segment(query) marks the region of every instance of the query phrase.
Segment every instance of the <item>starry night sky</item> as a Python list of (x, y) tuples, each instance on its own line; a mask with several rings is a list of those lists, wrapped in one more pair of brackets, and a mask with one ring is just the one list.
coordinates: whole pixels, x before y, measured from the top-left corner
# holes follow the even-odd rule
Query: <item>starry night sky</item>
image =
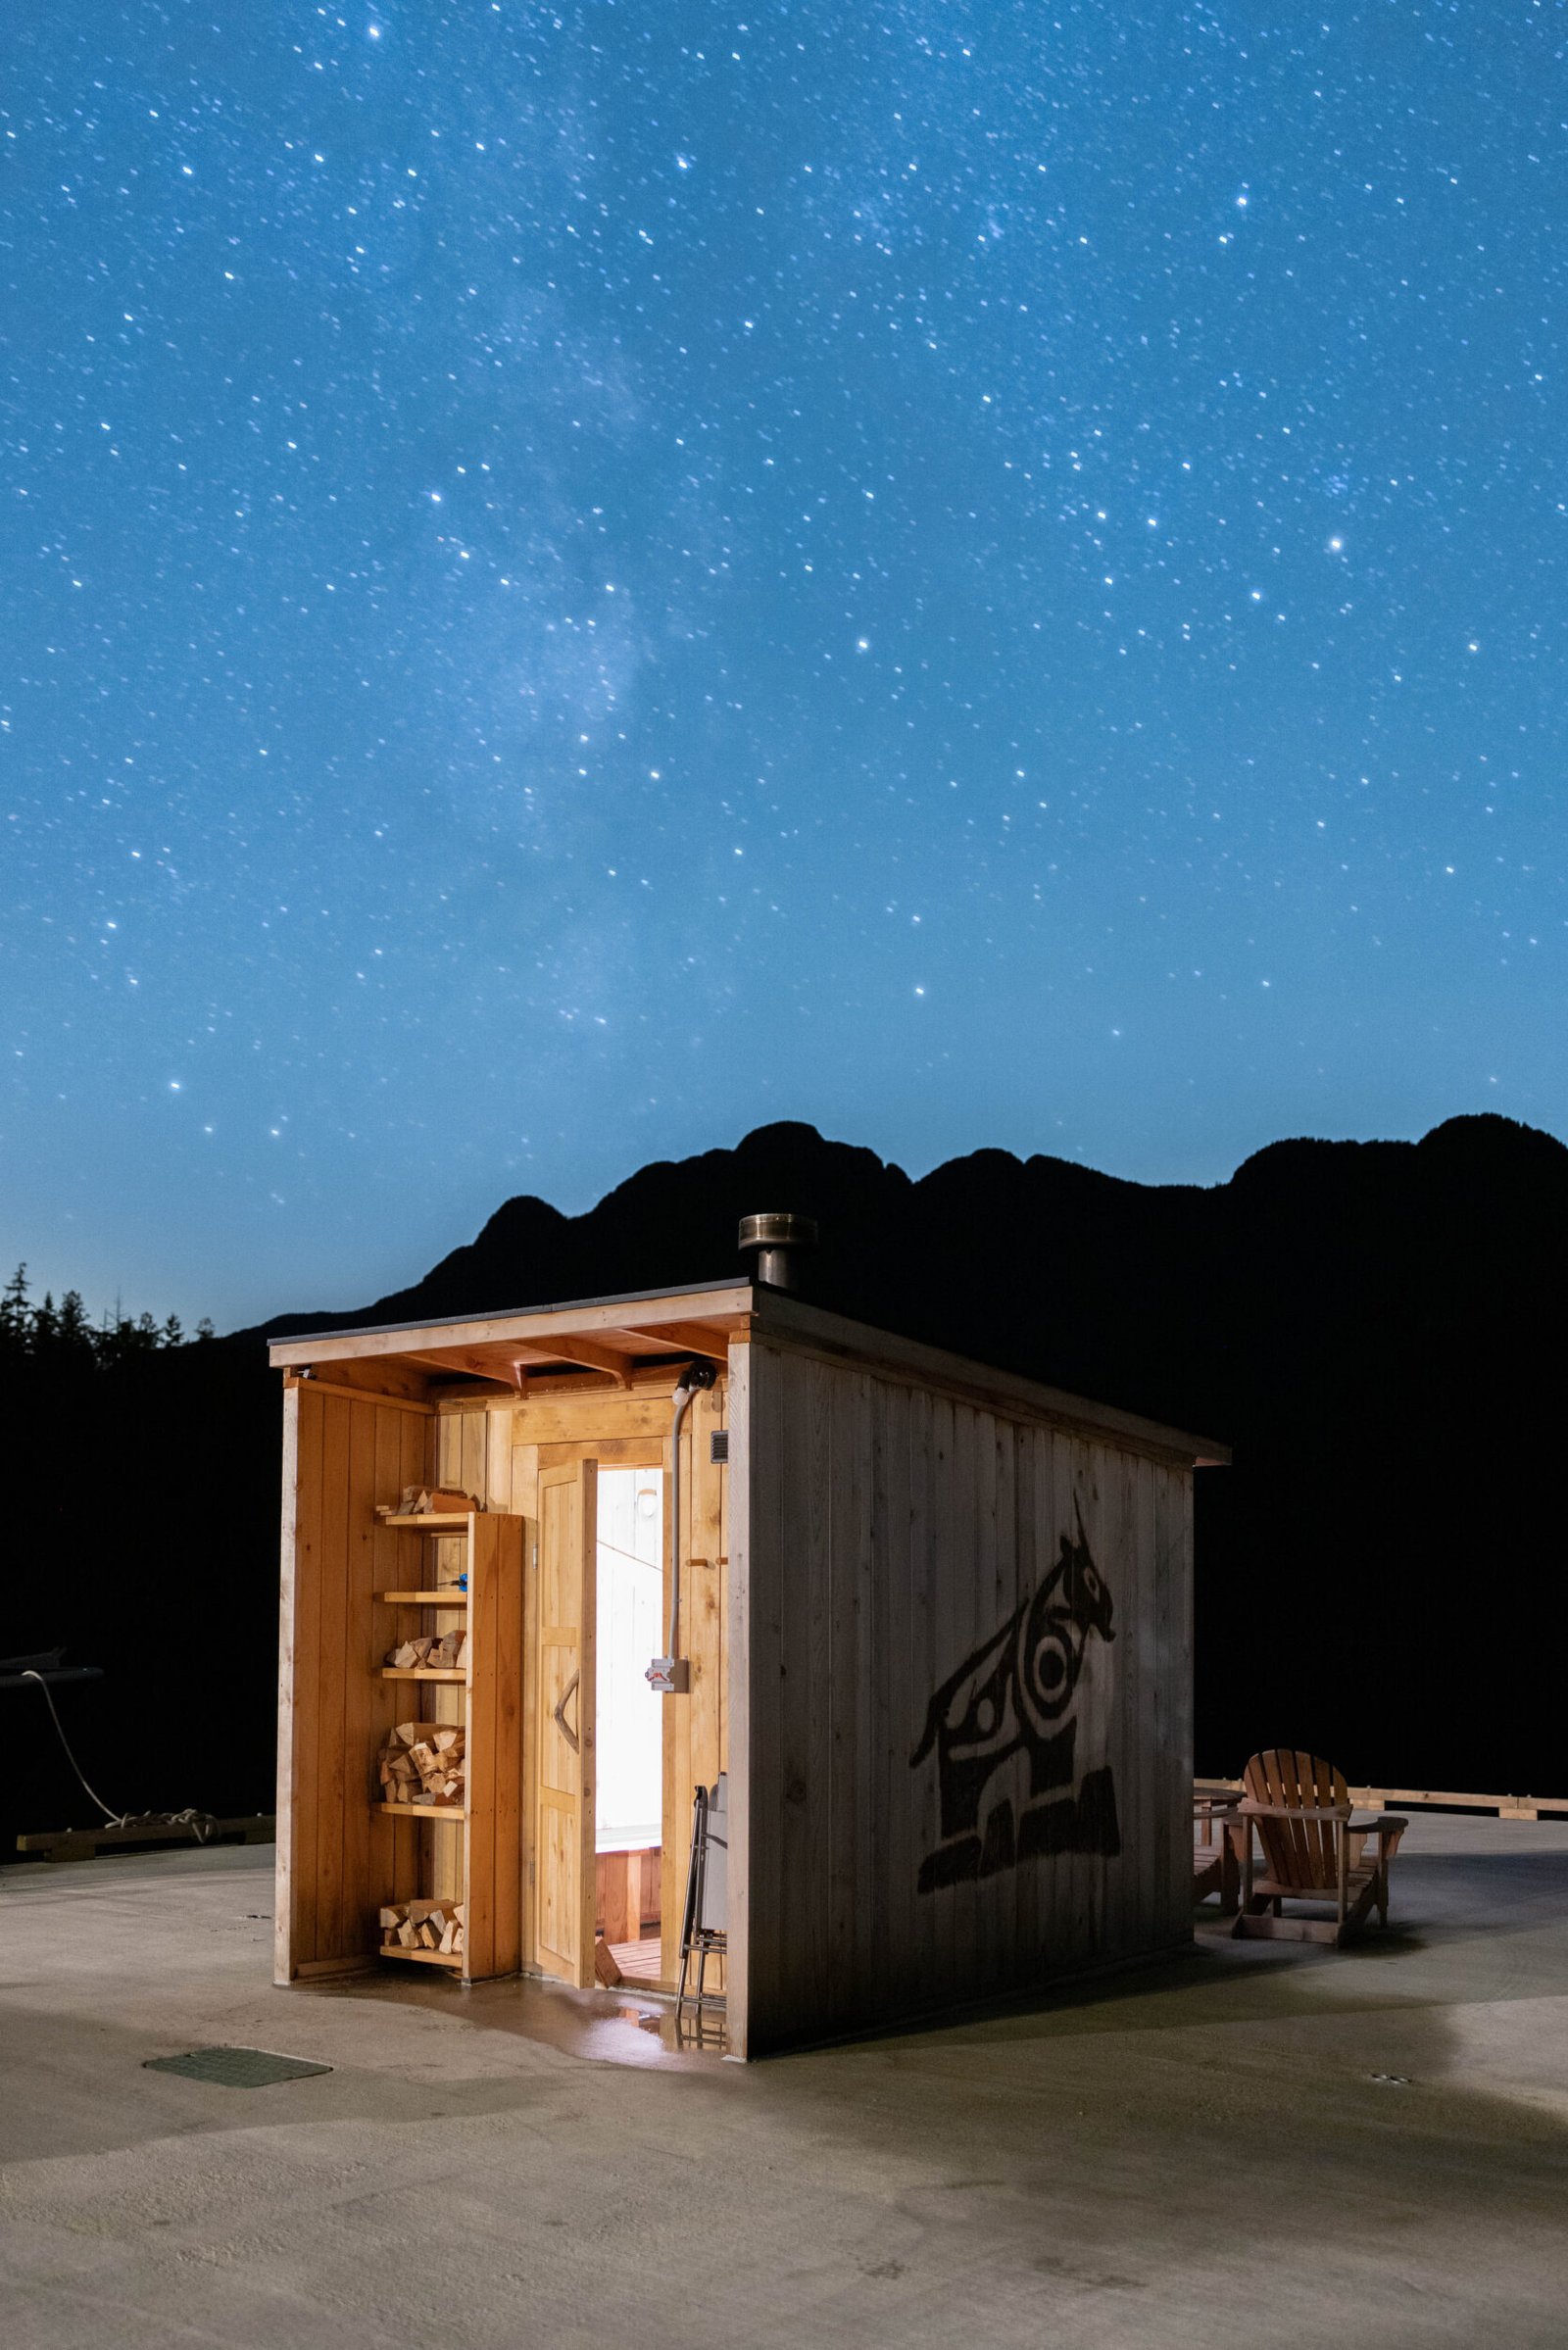
[(3, 96), (0, 644), (0, 1248), (48, 1281), (221, 1321), (363, 1299), (419, 1271), (519, 1189), (579, 1208), (635, 1167), (796, 1115), (922, 1169), (983, 1143), (1079, 1157), (1129, 1177), (1213, 1181), (1277, 1135), (1414, 1135), (1453, 1111), (1492, 1107), (1564, 1133), (1564, 640), (1568, 610), (1564, 6), (1393, 0), (1322, 10), (1063, 0), (680, 6), (678, 0), (358, 8), (79, 4), (10, 24)]

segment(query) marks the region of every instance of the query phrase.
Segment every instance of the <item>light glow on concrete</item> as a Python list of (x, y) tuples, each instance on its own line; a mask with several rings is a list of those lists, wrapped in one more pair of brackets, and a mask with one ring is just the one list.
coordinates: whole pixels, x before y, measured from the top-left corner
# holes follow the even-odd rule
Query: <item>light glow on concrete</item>
[[(606, 1996), (377, 1977), (361, 1985), (280, 1991), (269, 1984), (270, 1856), (243, 1849), (0, 1871), (0, 2297), (7, 2350), (272, 2349), (516, 2350), (535, 2343), (730, 2344), (737, 2350), (1123, 2350), (1561, 2349), (1568, 2285), (1568, 1825), (1424, 1819), (1415, 1822), (1395, 1879), (1398, 1932), (1347, 1952), (1203, 1939), (1192, 1955), (1038, 2007), (750, 2068), (666, 2053), (634, 2005)], [(329, 2075), (243, 2093), (142, 2070), (145, 2057), (224, 2040), (285, 2048), (333, 2066)]]

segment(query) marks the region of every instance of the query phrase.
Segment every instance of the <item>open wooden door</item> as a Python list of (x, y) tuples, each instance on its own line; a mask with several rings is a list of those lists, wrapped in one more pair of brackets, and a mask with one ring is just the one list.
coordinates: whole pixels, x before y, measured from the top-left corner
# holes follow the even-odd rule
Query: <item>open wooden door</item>
[(542, 1969), (583, 1988), (594, 1983), (595, 1883), (594, 1757), (596, 1670), (595, 1606), (597, 1584), (597, 1463), (589, 1458), (543, 1470), (539, 1474), (538, 1761), (536, 1776), (537, 1958)]

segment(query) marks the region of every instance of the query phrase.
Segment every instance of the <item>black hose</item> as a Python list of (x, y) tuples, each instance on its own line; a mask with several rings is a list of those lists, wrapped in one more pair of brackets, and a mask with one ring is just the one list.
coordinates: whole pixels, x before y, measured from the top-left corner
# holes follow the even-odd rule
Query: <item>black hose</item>
[(84, 1791), (112, 1828), (164, 1825), (188, 1828), (198, 1841), (204, 1841), (219, 1827), (215, 1816), (192, 1807), (175, 1813), (116, 1814), (101, 1798), (86, 1780), (63, 1728), (47, 1680), (36, 1670), (25, 1667), (18, 1678), (36, 1683), (42, 1691), (63, 1750)]

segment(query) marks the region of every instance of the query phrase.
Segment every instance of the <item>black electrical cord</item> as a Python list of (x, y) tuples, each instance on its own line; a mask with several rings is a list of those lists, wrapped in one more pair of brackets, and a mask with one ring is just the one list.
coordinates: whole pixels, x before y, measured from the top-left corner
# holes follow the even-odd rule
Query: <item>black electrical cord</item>
[(34, 1669), (24, 1668), (19, 1678), (36, 1683), (42, 1691), (62, 1747), (81, 1787), (110, 1827), (163, 1826), (187, 1828), (197, 1840), (204, 1842), (219, 1827), (213, 1815), (192, 1806), (178, 1812), (156, 1812), (137, 1814), (117, 1814), (104, 1802), (87, 1781), (64, 1732), (47, 1680)]

